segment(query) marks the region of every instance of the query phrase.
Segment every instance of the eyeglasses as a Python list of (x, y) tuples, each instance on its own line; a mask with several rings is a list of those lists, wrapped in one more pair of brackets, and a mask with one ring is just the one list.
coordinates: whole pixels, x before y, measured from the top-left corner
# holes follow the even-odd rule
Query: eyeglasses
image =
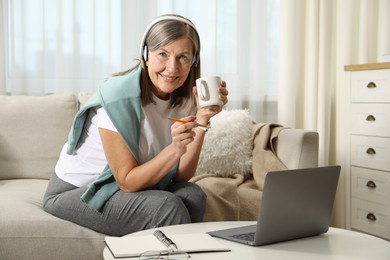
[(172, 251), (164, 250), (162, 251), (147, 251), (141, 254), (139, 257), (140, 260), (157, 260), (161, 259), (172, 260), (187, 260), (191, 258), (189, 254), (183, 251)]

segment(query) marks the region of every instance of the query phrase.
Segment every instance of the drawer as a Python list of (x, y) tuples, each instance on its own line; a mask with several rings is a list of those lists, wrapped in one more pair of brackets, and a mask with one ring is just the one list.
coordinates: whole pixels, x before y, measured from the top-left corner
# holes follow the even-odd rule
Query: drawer
[(374, 201), (385, 205), (390, 206), (390, 172), (378, 171), (365, 168), (351, 167), (351, 183), (352, 197), (354, 197), (366, 200)]
[(362, 200), (352, 198), (351, 216), (352, 218), (351, 225), (352, 229), (358, 230), (382, 237), (390, 240), (390, 207), (385, 206), (378, 204)]
[(384, 69), (382, 70), (358, 71), (353, 71), (351, 75), (351, 101), (354, 102), (370, 103), (373, 102), (377, 103), (390, 102), (390, 69)]
[(386, 137), (390, 137), (390, 104), (351, 104), (351, 114), (350, 118), (351, 126), (351, 134), (372, 135)]
[(386, 171), (390, 171), (390, 138), (378, 137), (367, 136), (357, 135), (351, 135), (351, 163), (353, 166), (357, 166)]

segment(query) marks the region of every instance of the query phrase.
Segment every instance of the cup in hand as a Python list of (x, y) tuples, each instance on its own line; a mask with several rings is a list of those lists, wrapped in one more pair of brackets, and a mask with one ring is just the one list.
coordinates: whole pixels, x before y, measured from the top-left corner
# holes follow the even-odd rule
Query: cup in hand
[(224, 105), (223, 104), (222, 100), (220, 100), (219, 96), (219, 92), (218, 90), (220, 86), (221, 82), (221, 78), (218, 76), (209, 76), (211, 77), (206, 77), (198, 78), (196, 81), (196, 85), (197, 89), (199, 106), (202, 107), (206, 107), (215, 105), (220, 106)]

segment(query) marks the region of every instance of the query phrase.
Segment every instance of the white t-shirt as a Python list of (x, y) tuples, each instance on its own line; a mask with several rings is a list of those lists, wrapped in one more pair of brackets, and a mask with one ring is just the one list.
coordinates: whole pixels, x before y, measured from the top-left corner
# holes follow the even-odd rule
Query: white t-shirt
[[(101, 107), (90, 109), (79, 143), (74, 154), (69, 156), (66, 152), (68, 143), (64, 145), (55, 169), (57, 176), (67, 182), (79, 187), (90, 184), (100, 175), (107, 163), (98, 129), (102, 128), (118, 132), (104, 109)], [(143, 116), (141, 122), (140, 140), (139, 147), (140, 165), (152, 159), (162, 150), (171, 143), (171, 134), (170, 127), (172, 123), (168, 118), (171, 117), (180, 118), (186, 116), (179, 107), (171, 109), (169, 100), (165, 101), (154, 97), (156, 104), (152, 103), (142, 108)]]

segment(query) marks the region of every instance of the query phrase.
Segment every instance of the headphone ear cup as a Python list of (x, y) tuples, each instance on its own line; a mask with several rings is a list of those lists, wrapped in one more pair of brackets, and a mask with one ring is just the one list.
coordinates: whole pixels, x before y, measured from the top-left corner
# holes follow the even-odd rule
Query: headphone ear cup
[(148, 48), (146, 44), (143, 51), (143, 58), (145, 62), (148, 60)]

